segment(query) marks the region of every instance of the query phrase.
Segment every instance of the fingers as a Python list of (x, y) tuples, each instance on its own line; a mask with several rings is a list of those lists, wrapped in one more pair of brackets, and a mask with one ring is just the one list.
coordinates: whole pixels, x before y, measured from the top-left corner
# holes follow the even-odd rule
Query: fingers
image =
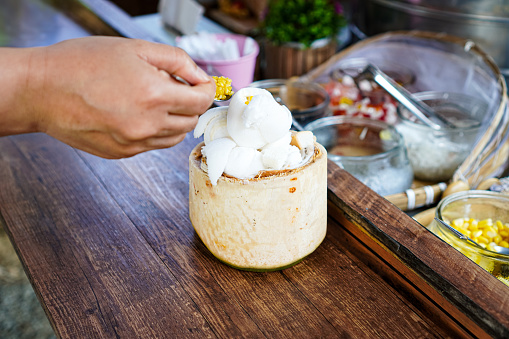
[(151, 137), (135, 143), (123, 144), (119, 143), (110, 135), (98, 132), (90, 132), (81, 139), (78, 140), (73, 137), (68, 139), (66, 138), (59, 138), (59, 140), (75, 148), (106, 159), (118, 159), (131, 157), (137, 154), (152, 150), (168, 148), (172, 147), (184, 140), (187, 134), (184, 133), (161, 137)]
[(155, 137), (165, 137), (182, 134), (185, 134), (193, 130), (198, 121), (198, 116), (177, 115), (166, 112), (157, 112), (158, 117), (151, 116), (140, 120), (132, 120), (126, 121), (110, 128), (103, 132), (110, 134), (115, 141), (120, 144), (125, 145), (142, 142), (147, 139)]
[[(59, 76), (46, 77), (54, 81), (53, 87), (39, 86), (46, 91), (40, 106), (44, 108), (46, 125), (42, 125), (45, 132), (76, 148), (104, 158), (123, 158), (154, 149), (172, 147), (184, 139), (187, 133), (193, 130), (200, 114), (204, 113), (212, 104), (215, 92), (215, 82), (201, 70), (184, 51), (171, 46), (135, 40), (89, 38), (62, 45), (54, 51), (53, 57), (44, 60), (51, 60)], [(170, 75), (177, 75), (186, 80), (190, 85), (178, 82)], [(55, 65), (66, 64), (70, 70), (63, 72)]]
[(166, 120), (166, 124), (160, 126), (159, 132), (153, 136), (156, 137), (165, 137), (183, 133), (184, 134), (193, 131), (197, 124), (198, 120), (198, 116), (187, 116), (179, 115), (168, 113), (168, 116)]
[(212, 78), (196, 65), (186, 52), (179, 48), (167, 45), (154, 43), (146, 43), (140, 42), (141, 47), (138, 52), (140, 56), (150, 64), (160, 69), (164, 70), (170, 74), (174, 74), (180, 76), (192, 85), (194, 85), (202, 83), (213, 82)]
[(202, 114), (211, 107), (215, 94), (215, 83), (204, 83), (193, 86), (190, 86), (179, 82), (173, 79), (172, 81), (168, 81), (165, 85), (159, 88), (162, 92), (160, 95), (165, 99), (161, 106), (162, 109), (175, 114), (190, 115), (198, 115)]
[[(196, 65), (188, 55), (183, 51), (174, 47), (157, 44), (150, 44), (143, 51), (144, 55), (144, 59), (149, 65), (157, 70), (159, 81), (147, 80), (144, 89), (152, 88), (153, 99), (159, 99), (162, 104), (160, 107), (172, 113), (190, 115), (200, 115), (212, 105), (216, 89), (215, 83), (212, 78), (207, 75), (200, 69)], [(188, 83), (185, 83), (176, 79), (170, 75), (178, 76)], [(198, 79), (205, 74), (205, 76), (202, 80)]]
[(162, 137), (152, 137), (136, 143), (132, 143), (128, 145), (115, 144), (105, 149), (92, 149), (87, 152), (103, 157), (103, 158), (116, 159), (131, 157), (137, 154), (152, 150), (169, 148), (174, 146), (184, 140), (187, 134), (184, 133)]

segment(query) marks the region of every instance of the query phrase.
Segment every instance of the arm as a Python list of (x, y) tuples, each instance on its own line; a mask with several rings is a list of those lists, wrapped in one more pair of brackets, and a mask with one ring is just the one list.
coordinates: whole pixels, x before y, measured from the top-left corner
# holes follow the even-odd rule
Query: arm
[[(0, 135), (34, 132), (44, 132), (72, 146), (105, 158), (118, 158), (131, 156), (151, 149), (171, 147), (181, 141), (196, 124), (198, 116), (211, 106), (215, 92), (215, 82), (194, 64), (188, 55), (181, 50), (167, 45), (150, 43), (145, 41), (120, 38), (92, 37), (70, 40), (46, 47), (20, 49), (0, 48), (0, 64), (3, 75), (0, 79), (0, 88), (5, 89), (0, 97)], [(189, 82), (191, 86), (185, 85), (173, 79), (169, 74), (177, 75)]]

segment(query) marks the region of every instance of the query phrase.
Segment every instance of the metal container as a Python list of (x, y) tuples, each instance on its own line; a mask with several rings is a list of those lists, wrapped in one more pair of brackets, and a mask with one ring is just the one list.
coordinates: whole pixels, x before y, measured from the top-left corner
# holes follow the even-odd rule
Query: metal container
[(420, 30), (436, 32), (444, 32), (448, 34), (473, 40), (477, 44), (493, 58), (505, 76), (509, 76), (509, 4), (502, 0), (395, 0), (391, 1), (385, 0), (350, 0), (350, 15), (354, 26), (354, 30), (361, 38), (389, 31), (408, 30)]

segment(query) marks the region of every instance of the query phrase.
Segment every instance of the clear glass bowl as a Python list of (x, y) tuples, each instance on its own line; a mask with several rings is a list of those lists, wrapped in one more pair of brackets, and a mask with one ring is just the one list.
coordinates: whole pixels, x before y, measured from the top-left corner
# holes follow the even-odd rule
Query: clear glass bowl
[(400, 121), (395, 128), (403, 135), (411, 165), (416, 179), (436, 182), (449, 180), (471, 151), (480, 131), (481, 124), (488, 108), (488, 104), (479, 99), (464, 94), (443, 92), (421, 92), (414, 95), (433, 108), (437, 114), (454, 122), (458, 127), (435, 130), (417, 120), (402, 106), (398, 105), (398, 113)]
[(329, 107), (333, 115), (342, 115), (362, 117), (384, 121), (390, 124), (394, 124), (397, 119), (396, 106), (397, 108), (397, 101), (373, 80), (369, 80), (362, 77), (358, 78), (365, 67), (370, 63), (376, 66), (383, 72), (403, 87), (409, 88), (414, 81), (415, 77), (412, 71), (404, 66), (374, 59), (369, 60), (362, 58), (352, 58), (340, 61), (330, 73), (330, 79), (325, 86), (326, 91), (329, 93), (330, 99)]
[(315, 83), (294, 81), (290, 81), (282, 79), (270, 79), (253, 82), (250, 87), (262, 88), (271, 92), (275, 99), (279, 102), (287, 106), (296, 121), (303, 125), (330, 114), (328, 108), (330, 99), (329, 95), (323, 87)]
[[(435, 214), (437, 218), (450, 224), (454, 220), (458, 218), (471, 218), (479, 220), (490, 218), (494, 221), (499, 220), (505, 223), (509, 222), (509, 196), (495, 192), (475, 190), (459, 192), (446, 197), (438, 204)], [(466, 256), (500, 280), (509, 286), (509, 256), (488, 250), (477, 246), (459, 238), (448, 228), (433, 220), (428, 229)]]
[(391, 126), (381, 121), (363, 118), (342, 116), (333, 116), (319, 119), (305, 126), (305, 130), (312, 131), (318, 142), (326, 148), (330, 159), (379, 194), (383, 196), (402, 192), (411, 187), (413, 180), (413, 175), (401, 135)]

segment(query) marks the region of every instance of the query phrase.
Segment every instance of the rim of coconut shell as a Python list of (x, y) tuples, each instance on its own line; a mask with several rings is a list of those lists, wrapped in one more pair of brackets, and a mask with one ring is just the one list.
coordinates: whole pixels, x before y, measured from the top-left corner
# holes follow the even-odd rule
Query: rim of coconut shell
[[(303, 165), (293, 169), (273, 170), (264, 170), (260, 171), (255, 177), (247, 179), (240, 179), (223, 173), (221, 177), (226, 179), (229, 181), (235, 181), (242, 182), (249, 181), (254, 182), (268, 179), (276, 177), (280, 177), (292, 175), (299, 172), (305, 168), (313, 164), (318, 159), (325, 155), (326, 157), (326, 151), (324, 147), (318, 143), (314, 141), (314, 150), (313, 154), (307, 162)], [(197, 144), (191, 153), (192, 160), (196, 162), (199, 169), (205, 173), (209, 173), (202, 167), (206, 166), (206, 159), (201, 152), (204, 142)]]

